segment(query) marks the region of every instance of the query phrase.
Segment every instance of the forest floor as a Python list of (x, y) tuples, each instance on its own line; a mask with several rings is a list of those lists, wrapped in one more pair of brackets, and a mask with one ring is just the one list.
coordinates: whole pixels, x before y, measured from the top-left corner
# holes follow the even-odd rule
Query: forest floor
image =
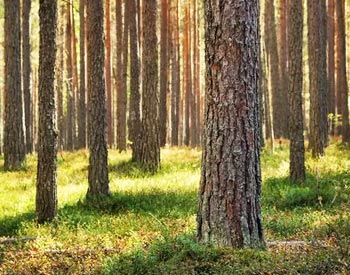
[[(263, 192), (262, 196), (263, 218), (268, 249), (263, 251), (222, 249), (197, 244), (195, 240), (197, 201), (197, 191), (199, 183), (201, 154), (199, 150), (182, 148), (162, 150), (162, 169), (157, 175), (146, 174), (139, 166), (130, 162), (130, 152), (121, 153), (111, 150), (109, 154), (110, 184), (112, 195), (97, 204), (87, 203), (83, 200), (87, 190), (88, 151), (58, 154), (58, 189), (59, 209), (57, 218), (53, 223), (38, 226), (35, 221), (34, 205), (35, 199), (36, 157), (30, 155), (23, 170), (11, 173), (0, 170), (0, 274), (66, 274), (268, 274), (350, 274), (350, 151), (344, 150), (335, 141), (327, 148), (325, 157), (313, 161), (307, 153), (307, 181), (303, 184), (293, 184), (288, 179), (288, 143), (280, 142), (273, 155), (266, 150), (262, 154)], [(0, 157), (0, 168), (4, 161)]]

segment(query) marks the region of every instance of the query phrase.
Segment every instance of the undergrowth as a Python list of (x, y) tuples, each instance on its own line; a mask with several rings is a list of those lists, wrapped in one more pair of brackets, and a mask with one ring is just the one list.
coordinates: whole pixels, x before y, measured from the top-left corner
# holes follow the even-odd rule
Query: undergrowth
[[(195, 149), (177, 148), (162, 150), (162, 168), (156, 175), (149, 174), (138, 165), (129, 161), (130, 153), (109, 152), (109, 163), (111, 196), (94, 203), (86, 202), (88, 151), (58, 154), (58, 193), (59, 207), (57, 219), (51, 224), (37, 225), (34, 212), (36, 159), (34, 155), (28, 157), (24, 168), (15, 172), (6, 172), (0, 169), (0, 239), (34, 237), (36, 241), (20, 242), (8, 245), (0, 244), (0, 274), (283, 274), (346, 274), (349, 262), (350, 224), (349, 204), (350, 194), (350, 153), (334, 143), (327, 148), (325, 157), (313, 161), (307, 153), (307, 181), (301, 185), (288, 180), (288, 143), (280, 142), (273, 155), (267, 150), (262, 152), (262, 171), (263, 175), (262, 198), (263, 217), (266, 241), (305, 241), (306, 245), (299, 247), (288, 247), (272, 246), (266, 251), (224, 249), (198, 244), (195, 239), (197, 202), (197, 190), (199, 181), (201, 152)], [(323, 245), (309, 245), (319, 240)], [(0, 168), (4, 161), (0, 157)]]

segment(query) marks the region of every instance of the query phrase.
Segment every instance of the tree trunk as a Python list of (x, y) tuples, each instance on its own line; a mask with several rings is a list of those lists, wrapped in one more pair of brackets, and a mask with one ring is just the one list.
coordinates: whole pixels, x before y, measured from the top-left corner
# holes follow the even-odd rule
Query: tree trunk
[(21, 44), (20, 31), (21, 27), (20, 22), (20, 0), (4, 0), (5, 14), (5, 92), (5, 118), (4, 141), (4, 166), (5, 170), (15, 170), (21, 168), (25, 158), (24, 132), (23, 117), (22, 95), (21, 86)]
[[(124, 14), (123, 18), (124, 18), (123, 34), (119, 36), (121, 39), (120, 45), (121, 47), (121, 65), (120, 67), (117, 65), (118, 70), (120, 70), (120, 82), (119, 89), (117, 92), (117, 149), (120, 151), (126, 151), (126, 126), (127, 116), (126, 118), (127, 110), (127, 76), (128, 54), (128, 11), (129, 1), (124, 1)], [(117, 24), (122, 22), (118, 20)], [(119, 41), (116, 42), (119, 43)]]
[(189, 4), (185, 7), (184, 30), (184, 63), (183, 61), (184, 67), (184, 77), (185, 91), (184, 89), (185, 95), (185, 102), (184, 125), (185, 129), (184, 138), (184, 144), (189, 147), (190, 144), (190, 134), (191, 136), (190, 127), (190, 112), (192, 96), (191, 65), (191, 53), (190, 48), (191, 42), (190, 35), (191, 37), (190, 30), (190, 17)]
[(107, 160), (108, 156), (106, 136), (107, 120), (105, 83), (104, 68), (104, 62), (105, 58), (104, 53), (104, 22), (103, 0), (87, 0), (87, 55), (89, 72), (88, 77), (89, 105), (89, 147), (90, 155), (89, 160), (88, 177), (89, 187), (87, 193), (87, 198), (91, 198), (103, 195), (109, 195), (108, 167)]
[(192, 42), (190, 46), (190, 52), (192, 52), (192, 61), (189, 61), (192, 63), (191, 88), (191, 106), (190, 108), (191, 112), (190, 118), (191, 116), (191, 121), (190, 125), (191, 129), (190, 141), (191, 147), (196, 147), (197, 145), (197, 128), (196, 121), (197, 123), (196, 97), (197, 85), (196, 58), (196, 49), (197, 37), (196, 14), (197, 4), (195, 0), (191, 1), (193, 2), (192, 13), (190, 11), (190, 20), (191, 24), (188, 25), (192, 26), (190, 28), (190, 36), (193, 36)]
[(323, 111), (322, 105), (323, 93), (327, 87), (323, 87), (324, 81), (321, 79), (323, 75), (321, 67), (323, 63), (322, 58), (325, 58), (322, 53), (322, 33), (320, 29), (322, 25), (321, 20), (321, 1), (308, 0), (308, 28), (309, 66), (310, 88), (310, 124), (309, 147), (311, 149), (313, 158), (324, 155), (324, 149), (325, 145), (323, 135), (322, 111)]
[(158, 45), (156, 28), (157, 28), (157, 0), (148, 0), (143, 2), (142, 11), (143, 42), (142, 59), (143, 64), (142, 77), (142, 115), (141, 134), (135, 154), (135, 160), (141, 163), (145, 168), (151, 172), (156, 172), (160, 166), (160, 151), (159, 128), (159, 119), (158, 115), (159, 105), (157, 98), (158, 74)]
[(283, 104), (284, 103), (288, 102), (288, 77), (287, 73), (288, 67), (287, 69), (288, 61), (288, 39), (287, 34), (289, 26), (288, 23), (288, 16), (287, 12), (288, 6), (288, 0), (280, 0), (280, 28), (279, 35), (280, 33), (279, 39), (280, 53), (279, 58), (280, 80), (280, 87), (281, 99), (280, 103), (282, 105), (280, 109), (284, 108), (283, 112), (279, 113), (279, 115), (281, 122), (281, 137), (289, 137), (288, 123), (289, 111), (285, 109), (288, 105)]
[(349, 114), (348, 99), (348, 87), (346, 69), (346, 57), (345, 20), (345, 16), (344, 5), (342, 0), (336, 0), (336, 16), (337, 22), (336, 26), (337, 30), (337, 69), (336, 76), (337, 74), (336, 85), (337, 92), (340, 96), (341, 100), (341, 107), (342, 125), (341, 129), (342, 139), (342, 144), (348, 144), (350, 140)]
[(159, 112), (160, 134), (160, 145), (161, 147), (165, 146), (166, 142), (167, 122), (167, 89), (168, 81), (167, 76), (168, 76), (167, 72), (168, 62), (168, 21), (168, 0), (161, 0), (161, 22), (160, 29), (161, 27), (160, 36), (160, 95), (160, 105), (159, 103), (160, 108)]
[[(106, 60), (105, 65), (106, 79), (107, 101), (107, 124), (108, 140), (108, 144), (110, 148), (112, 148), (114, 143), (114, 129), (113, 125), (112, 106), (112, 80), (111, 73), (112, 69), (111, 64), (111, 51), (112, 47), (111, 42), (111, 7), (110, 0), (106, 0), (105, 2), (106, 22)], [(117, 68), (118, 70), (121, 68)]]
[[(335, 107), (335, 50), (334, 52), (335, 46), (335, 11), (334, 0), (328, 0), (328, 12), (327, 21), (328, 29), (327, 27), (328, 45), (328, 55), (327, 53), (328, 59), (327, 69), (328, 79), (328, 96), (327, 100), (328, 108), (328, 113), (334, 115), (336, 114)], [(328, 119), (330, 132), (330, 133), (334, 135), (335, 119), (336, 118), (332, 117)]]
[(271, 86), (270, 84), (271, 90), (272, 116), (273, 116), (273, 127), (274, 133), (276, 138), (280, 138), (284, 136), (283, 133), (284, 122), (283, 115), (285, 112), (285, 107), (286, 101), (283, 100), (280, 83), (280, 77), (278, 63), (279, 65), (279, 59), (277, 45), (276, 27), (275, 18), (275, 11), (274, 4), (275, 0), (266, 0), (265, 5), (265, 25), (266, 47), (267, 52), (268, 56), (269, 71)]
[[(132, 148), (137, 147), (136, 142), (137, 144), (140, 127), (141, 122), (140, 121), (140, 61), (139, 51), (138, 24), (138, 13), (137, 4), (136, 0), (130, 0), (129, 19), (130, 41), (130, 90), (129, 113), (128, 127), (129, 129), (129, 135), (128, 139), (130, 140)], [(134, 159), (134, 155), (132, 158)]]
[(258, 19), (259, 1), (253, 0), (240, 1), (224, 0), (219, 2), (215, 0), (205, 1), (206, 23), (206, 61), (207, 65), (206, 86), (205, 132), (199, 198), (199, 210), (197, 218), (198, 226), (198, 237), (201, 242), (208, 243), (214, 243), (220, 246), (243, 247), (255, 248), (264, 246), (260, 201), (261, 186), (259, 132), (258, 79), (258, 67), (259, 44)]
[(67, 139), (66, 143), (67, 147), (67, 150), (74, 150), (74, 129), (73, 131), (74, 123), (74, 115), (73, 117), (74, 111), (73, 79), (72, 56), (72, 21), (71, 17), (72, 9), (72, 0), (67, 0), (66, 7), (66, 39), (65, 43), (66, 51), (66, 76), (67, 98), (67, 116), (66, 114), (67, 121), (66, 126), (67, 124)]
[(180, 64), (179, 35), (178, 10), (178, 0), (174, 0), (174, 9), (173, 14), (174, 18), (172, 21), (172, 27), (173, 39), (172, 37), (173, 45), (173, 50), (171, 59), (172, 65), (172, 77), (171, 111), (171, 121), (172, 125), (171, 130), (172, 128), (171, 139), (171, 146), (175, 146), (179, 145), (179, 122), (180, 100), (180, 67), (179, 62)]
[(80, 0), (79, 3), (80, 28), (80, 74), (79, 107), (78, 132), (79, 144), (79, 148), (86, 148), (86, 121), (87, 123), (86, 116), (86, 63), (86, 59), (85, 32), (85, 12), (86, 0)]
[(56, 38), (57, 16), (57, 0), (40, 0), (40, 7), (39, 11), (40, 23), (40, 39), (39, 62), (39, 117), (38, 150), (37, 182), (36, 205), (36, 211), (39, 224), (54, 219), (57, 213), (57, 185), (56, 181), (57, 175), (57, 142), (56, 115), (55, 92)]
[[(71, 23), (72, 31), (72, 38), (71, 42), (72, 52), (72, 95), (73, 102), (72, 103), (73, 107), (72, 111), (73, 131), (73, 140), (74, 148), (72, 149), (76, 149), (78, 144), (78, 138), (76, 128), (77, 130), (76, 116), (78, 104), (77, 106), (78, 91), (79, 89), (78, 80), (78, 76), (77, 55), (77, 46), (76, 48), (77, 41), (75, 29), (75, 19), (73, 10), (73, 6), (71, 8), (71, 13), (72, 25)], [(73, 5), (73, 1), (72, 4)]]
[(31, 57), (30, 28), (30, 18), (31, 4), (31, 0), (23, 0), (22, 15), (22, 54), (23, 58), (22, 61), (23, 89), (24, 101), (25, 121), (26, 153), (32, 153), (33, 151), (32, 123), (32, 102), (31, 79)]
[(302, 70), (303, 62), (303, 7), (302, 0), (294, 0), (290, 2), (288, 18), (288, 40), (289, 68), (288, 72), (289, 78), (289, 89), (288, 94), (290, 115), (289, 118), (290, 150), (290, 177), (292, 181), (301, 182), (305, 181), (305, 154), (303, 130), (304, 130), (303, 123), (302, 97), (303, 87), (303, 74)]

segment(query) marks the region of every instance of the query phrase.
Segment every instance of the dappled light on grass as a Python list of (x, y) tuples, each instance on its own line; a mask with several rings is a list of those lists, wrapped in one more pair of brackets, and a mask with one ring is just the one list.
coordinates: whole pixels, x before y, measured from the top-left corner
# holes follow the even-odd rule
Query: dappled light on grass
[[(326, 157), (316, 160), (307, 159), (308, 177), (304, 184), (291, 183), (288, 178), (288, 142), (281, 142), (274, 155), (265, 151), (262, 155), (263, 188), (262, 193), (263, 219), (267, 241), (310, 241), (317, 240), (331, 244), (328, 249), (315, 247), (282, 250), (278, 247), (270, 248), (268, 252), (237, 251), (203, 246), (196, 243), (195, 239), (198, 186), (200, 175), (200, 150), (183, 148), (163, 149), (162, 154), (162, 165), (159, 173), (152, 175), (142, 170), (138, 164), (130, 162), (130, 152), (122, 153), (110, 150), (109, 158), (111, 196), (94, 203), (86, 202), (88, 153), (84, 151), (58, 154), (58, 186), (59, 208), (58, 217), (53, 223), (37, 226), (34, 213), (36, 164), (34, 155), (28, 157), (25, 169), (9, 173), (0, 172), (0, 231), (1, 239), (28, 237), (36, 237), (35, 241), (21, 242), (11, 245), (0, 244), (1, 274), (21, 274), (25, 269), (31, 274), (59, 274), (63, 269), (65, 274), (115, 274), (135, 274), (139, 267), (144, 269), (146, 274), (153, 274), (154, 268), (175, 274), (197, 273), (208, 274), (244, 274), (248, 270), (244, 259), (249, 256), (260, 261), (248, 274), (262, 274), (269, 271), (282, 272), (294, 266), (305, 272), (325, 268), (342, 267), (337, 258), (345, 257), (348, 245), (350, 220), (349, 212), (350, 182), (350, 155), (348, 151), (341, 151), (334, 143), (326, 150)], [(317, 255), (321, 255), (317, 264)], [(10, 270), (15, 273), (5, 273)]]

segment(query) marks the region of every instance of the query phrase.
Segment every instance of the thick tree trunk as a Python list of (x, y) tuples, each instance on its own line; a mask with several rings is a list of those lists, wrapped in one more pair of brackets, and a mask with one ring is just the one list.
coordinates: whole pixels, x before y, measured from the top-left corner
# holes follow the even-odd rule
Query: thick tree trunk
[(303, 81), (302, 65), (303, 55), (303, 7), (302, 0), (294, 0), (290, 2), (288, 18), (288, 37), (289, 45), (288, 49), (289, 57), (289, 68), (288, 72), (289, 78), (289, 108), (290, 112), (289, 121), (290, 147), (290, 177), (293, 181), (302, 182), (305, 180), (305, 154), (303, 130), (304, 130), (303, 123), (302, 97)]
[(90, 155), (89, 160), (88, 177), (89, 187), (87, 193), (87, 198), (91, 198), (103, 195), (109, 195), (108, 167), (107, 160), (108, 156), (106, 134), (107, 122), (106, 99), (104, 67), (104, 62), (105, 58), (104, 53), (104, 22), (103, 0), (88, 0), (87, 3), (87, 55), (89, 72), (88, 77), (89, 105), (89, 147)]
[(219, 2), (215, 0), (208, 0), (205, 5), (206, 19), (206, 61), (207, 65), (206, 86), (205, 132), (199, 197), (198, 228), (198, 237), (201, 242), (208, 243), (212, 242), (220, 246), (243, 247), (255, 248), (264, 246), (260, 201), (261, 185), (260, 165), (258, 88), (258, 72), (259, 36), (258, 27), (259, 1), (253, 0), (240, 1), (224, 0)]
[(22, 91), (21, 88), (21, 44), (20, 31), (21, 27), (20, 22), (20, 0), (4, 0), (5, 14), (5, 92), (5, 118), (4, 141), (4, 169), (9, 170), (20, 169), (25, 159), (24, 128), (23, 121)]
[[(132, 148), (137, 147), (136, 142), (137, 144), (140, 128), (140, 97), (141, 99), (140, 90), (140, 58), (139, 54), (138, 21), (137, 22), (138, 16), (137, 4), (136, 0), (130, 0), (129, 19), (130, 41), (130, 95), (129, 106), (128, 135), (129, 135), (128, 139), (130, 140)], [(134, 159), (134, 155), (132, 158)]]
[[(328, 45), (328, 61), (327, 66), (328, 66), (327, 70), (328, 76), (328, 96), (327, 100), (328, 108), (328, 113), (335, 115), (336, 114), (335, 107), (335, 50), (334, 52), (335, 46), (335, 11), (334, 0), (328, 0), (328, 12), (327, 21), (328, 29), (327, 27)], [(334, 134), (335, 120), (333, 118), (328, 119), (330, 132), (332, 134)]]
[(336, 16), (337, 22), (336, 26), (337, 30), (337, 69), (336, 76), (337, 74), (336, 85), (337, 92), (340, 96), (341, 100), (341, 106), (342, 128), (341, 126), (342, 142), (344, 144), (348, 144), (350, 141), (349, 113), (348, 100), (348, 87), (346, 69), (346, 57), (345, 20), (344, 14), (345, 14), (343, 0), (336, 0)]
[(165, 146), (166, 142), (167, 122), (167, 94), (168, 76), (167, 72), (168, 62), (168, 19), (168, 0), (161, 0), (161, 22), (160, 29), (161, 27), (160, 38), (160, 105), (159, 103), (160, 108), (159, 112), (160, 134), (160, 145), (161, 147)]
[(322, 68), (323, 62), (322, 58), (327, 58), (323, 56), (322, 45), (322, 33), (319, 29), (322, 27), (321, 10), (321, 2), (312, 0), (308, 0), (308, 38), (309, 60), (310, 94), (310, 124), (309, 147), (311, 149), (313, 158), (324, 155), (324, 149), (325, 145), (323, 123), (322, 119), (323, 115), (323, 94), (326, 90), (324, 79), (320, 79), (323, 77)]
[(160, 151), (159, 128), (159, 116), (158, 118), (159, 104), (157, 98), (158, 74), (158, 45), (156, 28), (157, 24), (157, 0), (148, 0), (143, 2), (142, 11), (143, 29), (142, 33), (143, 37), (143, 44), (142, 59), (143, 63), (142, 78), (142, 120), (140, 141), (138, 143), (135, 153), (135, 160), (141, 163), (144, 167), (151, 172), (156, 172), (160, 166)]
[(38, 222), (41, 223), (52, 220), (57, 215), (57, 186), (56, 182), (57, 174), (57, 142), (56, 115), (55, 92), (55, 73), (56, 51), (56, 37), (57, 15), (57, 0), (40, 0), (40, 7), (39, 11), (40, 21), (40, 40), (39, 63), (39, 117), (38, 150), (37, 182), (36, 205), (36, 211), (38, 218)]
[(79, 148), (86, 148), (86, 135), (87, 137), (86, 128), (87, 121), (86, 118), (86, 61), (86, 57), (85, 34), (85, 12), (86, 0), (80, 0), (79, 3), (80, 28), (80, 34), (79, 32), (80, 40), (80, 72), (79, 99), (78, 130)]
[(30, 18), (31, 4), (31, 0), (23, 0), (22, 13), (22, 54), (23, 58), (22, 61), (23, 89), (24, 101), (25, 123), (25, 133), (26, 153), (33, 153), (33, 146), (32, 123), (32, 112), (33, 114), (32, 105), (32, 101), (31, 78), (31, 57), (30, 28)]

